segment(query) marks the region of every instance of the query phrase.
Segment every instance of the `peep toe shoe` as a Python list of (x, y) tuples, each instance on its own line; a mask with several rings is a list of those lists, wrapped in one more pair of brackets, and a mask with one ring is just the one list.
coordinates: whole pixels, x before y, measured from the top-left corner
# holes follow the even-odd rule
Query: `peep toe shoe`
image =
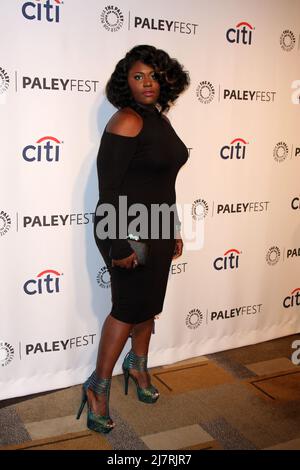
[(125, 395), (129, 394), (128, 393), (128, 386), (129, 378), (131, 378), (136, 385), (137, 395), (139, 400), (145, 403), (154, 403), (158, 400), (159, 396), (159, 392), (152, 384), (145, 388), (140, 387), (137, 379), (131, 374), (130, 375), (130, 370), (135, 370), (139, 372), (148, 372), (147, 365), (147, 356), (138, 356), (131, 350), (125, 357), (122, 367), (124, 376), (124, 381)]
[[(92, 374), (82, 386), (82, 399), (77, 415), (77, 419), (79, 419), (86, 403), (88, 403), (87, 423), (87, 427), (91, 430), (101, 433), (107, 433), (111, 431), (115, 425), (111, 419), (109, 415), (108, 407), (111, 381), (111, 378), (104, 379), (98, 378), (95, 371)], [(104, 416), (100, 415), (96, 415), (92, 410), (88, 402), (87, 390), (89, 389), (91, 390), (97, 395), (104, 395), (106, 402), (106, 411)]]

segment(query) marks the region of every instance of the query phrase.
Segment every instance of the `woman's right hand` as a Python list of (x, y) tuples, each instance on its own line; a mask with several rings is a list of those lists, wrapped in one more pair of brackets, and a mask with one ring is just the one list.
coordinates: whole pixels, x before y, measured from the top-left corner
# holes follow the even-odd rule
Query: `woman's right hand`
[(138, 261), (137, 256), (135, 252), (134, 251), (131, 255), (125, 258), (119, 259), (118, 260), (112, 259), (112, 267), (117, 266), (123, 268), (130, 269), (134, 268), (138, 265)]

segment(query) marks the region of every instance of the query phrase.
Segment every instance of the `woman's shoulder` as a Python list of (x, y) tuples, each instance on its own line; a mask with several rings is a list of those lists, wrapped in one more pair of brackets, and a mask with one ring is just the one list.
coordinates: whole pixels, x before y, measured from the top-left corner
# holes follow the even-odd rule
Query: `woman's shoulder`
[(141, 116), (136, 112), (132, 108), (126, 107), (116, 112), (111, 118), (108, 123), (106, 127), (106, 131), (112, 134), (120, 135), (122, 136), (133, 137), (137, 136), (140, 132), (143, 126), (143, 120)]

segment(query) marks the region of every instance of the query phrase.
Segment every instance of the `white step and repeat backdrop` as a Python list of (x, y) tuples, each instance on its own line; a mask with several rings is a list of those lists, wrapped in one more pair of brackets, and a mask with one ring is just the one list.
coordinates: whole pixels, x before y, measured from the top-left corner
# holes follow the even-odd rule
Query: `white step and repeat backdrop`
[[(154, 0), (148, 4), (137, 0), (32, 0), (0, 0), (1, 44), (0, 69), (1, 169), (0, 202), (0, 292), (1, 312), (0, 335), (0, 398), (4, 399), (81, 383), (94, 367), (102, 323), (110, 309), (110, 278), (93, 240), (93, 215), (97, 200), (96, 156), (103, 128), (114, 110), (104, 97), (104, 87), (117, 61), (132, 47), (139, 44), (150, 44), (163, 49), (181, 62), (190, 73), (191, 85), (169, 114), (172, 124), (189, 149), (189, 159), (178, 175), (176, 186), (178, 204), (190, 205), (188, 222), (203, 228), (203, 242), (200, 248), (187, 250), (171, 266), (164, 310), (157, 322), (151, 343), (150, 366), (161, 365), (196, 356), (255, 343), (300, 332), (300, 284), (299, 273), (300, 251), (300, 197), (299, 180), (300, 158), (299, 118), (300, 82), (300, 0), (210, 0)], [(121, 357), (113, 373), (120, 373)]]

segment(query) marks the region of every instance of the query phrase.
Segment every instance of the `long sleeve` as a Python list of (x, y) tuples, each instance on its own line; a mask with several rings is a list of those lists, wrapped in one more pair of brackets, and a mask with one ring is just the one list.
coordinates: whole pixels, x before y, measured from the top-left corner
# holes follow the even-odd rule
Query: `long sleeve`
[(121, 194), (121, 187), (127, 172), (128, 168), (137, 148), (138, 140), (136, 137), (127, 137), (105, 132), (102, 138), (97, 160), (98, 175), (99, 181), (100, 203), (110, 204), (114, 207), (116, 216), (115, 225), (116, 223), (116, 238), (109, 237), (111, 241), (111, 249), (110, 254), (112, 259), (121, 259), (130, 255), (133, 251), (126, 239), (122, 237), (119, 232), (119, 197)]

